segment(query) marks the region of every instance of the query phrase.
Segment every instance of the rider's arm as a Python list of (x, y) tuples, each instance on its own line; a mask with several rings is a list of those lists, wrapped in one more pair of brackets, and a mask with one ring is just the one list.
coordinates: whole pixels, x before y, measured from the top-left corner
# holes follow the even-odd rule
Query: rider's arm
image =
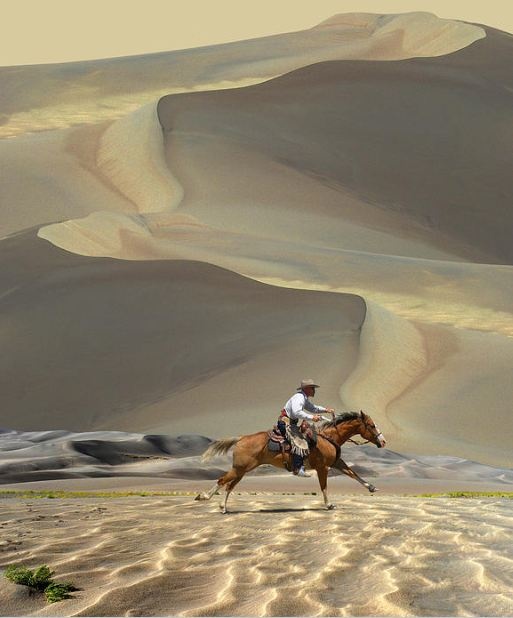
[(290, 415), (292, 419), (307, 420), (313, 420), (313, 416), (304, 410), (306, 407), (305, 402), (309, 401), (301, 394), (299, 393), (291, 398), (291, 413)]
[(313, 404), (309, 399), (305, 398), (304, 404), (303, 405), (304, 409), (305, 409), (314, 414), (324, 412), (326, 412), (326, 408), (322, 406), (318, 406)]

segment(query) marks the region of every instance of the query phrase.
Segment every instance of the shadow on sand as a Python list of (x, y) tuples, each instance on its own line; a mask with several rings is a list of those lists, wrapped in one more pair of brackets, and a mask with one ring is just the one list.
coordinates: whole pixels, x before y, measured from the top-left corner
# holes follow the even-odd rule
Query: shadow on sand
[(232, 515), (239, 514), (246, 514), (253, 513), (251, 514), (266, 513), (285, 513), (298, 512), (325, 511), (326, 509), (323, 505), (318, 507), (300, 508), (262, 508), (250, 509), (252, 508), (243, 509), (229, 510), (228, 513)]

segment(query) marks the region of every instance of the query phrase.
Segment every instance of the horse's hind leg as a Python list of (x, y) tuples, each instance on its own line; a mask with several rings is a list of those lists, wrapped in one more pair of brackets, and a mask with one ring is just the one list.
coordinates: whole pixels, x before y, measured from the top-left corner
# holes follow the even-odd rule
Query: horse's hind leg
[(196, 496), (194, 500), (209, 500), (225, 485), (230, 482), (237, 477), (237, 472), (234, 467), (232, 469), (219, 478), (215, 485), (207, 492), (201, 493)]
[(219, 491), (220, 487), (217, 481), (216, 484), (207, 492), (203, 492), (196, 495), (195, 500), (210, 500), (214, 494), (215, 494)]
[(230, 494), (234, 488), (240, 481), (243, 477), (246, 471), (242, 471), (237, 474), (237, 477), (232, 480), (226, 484), (226, 491), (223, 502), (220, 506), (222, 513), (225, 514), (227, 513), (227, 504), (228, 498)]
[(244, 463), (232, 468), (228, 473), (221, 478), (219, 482), (223, 481), (223, 483), (226, 487), (226, 493), (223, 501), (220, 507), (223, 514), (227, 514), (227, 502), (230, 494), (244, 476), (244, 475), (260, 465), (259, 461), (255, 459), (248, 460)]

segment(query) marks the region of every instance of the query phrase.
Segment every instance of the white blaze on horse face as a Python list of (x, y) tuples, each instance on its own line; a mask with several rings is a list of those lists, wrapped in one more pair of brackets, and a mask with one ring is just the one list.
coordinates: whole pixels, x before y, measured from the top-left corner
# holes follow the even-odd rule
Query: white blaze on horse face
[(376, 427), (376, 431), (378, 432), (377, 439), (377, 440), (382, 448), (383, 447), (386, 445), (386, 441), (383, 435), (380, 430)]
[[(370, 428), (376, 432), (375, 440), (379, 445), (380, 448), (382, 448), (386, 445), (386, 441), (383, 435), (380, 430), (375, 424), (373, 421), (370, 427)], [(365, 423), (366, 415), (362, 412), (364, 411), (360, 410), (360, 416), (364, 423)], [(372, 441), (372, 439), (369, 440)]]

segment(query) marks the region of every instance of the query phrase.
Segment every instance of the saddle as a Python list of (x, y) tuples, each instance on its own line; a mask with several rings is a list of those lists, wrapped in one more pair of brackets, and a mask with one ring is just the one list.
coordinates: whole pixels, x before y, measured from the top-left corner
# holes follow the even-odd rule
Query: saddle
[(268, 433), (268, 450), (272, 452), (277, 452), (281, 451), (290, 452), (291, 448), (285, 437), (284, 438), (276, 425)]
[(284, 466), (287, 470), (291, 471), (290, 464), (290, 452), (295, 453), (307, 458), (311, 448), (315, 448), (317, 441), (317, 433), (315, 428), (304, 420), (299, 427), (297, 423), (288, 423), (286, 426), (286, 437), (284, 437), (276, 424), (268, 433), (268, 440), (267, 447), (270, 452), (281, 452)]
[(270, 452), (276, 453), (281, 451), (283, 464), (286, 469), (290, 472), (292, 471), (291, 466), (291, 460), (290, 456), (291, 448), (290, 444), (282, 434), (276, 425), (274, 425), (273, 429), (268, 432), (268, 440), (267, 447)]

